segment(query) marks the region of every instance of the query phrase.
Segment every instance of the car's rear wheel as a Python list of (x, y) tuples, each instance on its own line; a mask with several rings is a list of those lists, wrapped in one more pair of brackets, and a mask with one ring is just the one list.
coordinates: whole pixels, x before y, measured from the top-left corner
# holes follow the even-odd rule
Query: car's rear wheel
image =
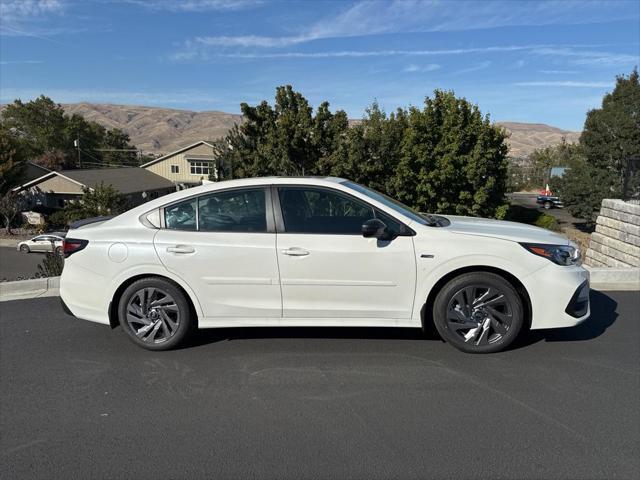
[(25, 253), (29, 253), (30, 251), (29, 247), (26, 245), (21, 245), (20, 248), (20, 252)]
[(548, 201), (544, 203), (544, 209), (549, 210), (547, 209), (551, 209), (552, 205), (552, 203)]
[(146, 278), (137, 281), (130, 285), (123, 293), (119, 302), (119, 318), (120, 324), (133, 342), (142, 347), (151, 350), (167, 350), (175, 347), (184, 341), (191, 329), (192, 324), (191, 311), (187, 298), (179, 288), (170, 282), (159, 278)]
[(458, 276), (447, 283), (440, 291), (435, 299), (433, 312), (435, 326), (443, 339), (459, 350), (470, 353), (490, 353), (499, 351), (505, 348), (515, 340), (524, 322), (524, 311), (522, 301), (518, 293), (508, 281), (499, 275), (487, 272), (473, 272)]
[(54, 251), (56, 255), (63, 255), (63, 251), (62, 247), (58, 246), (59, 247), (56, 247)]

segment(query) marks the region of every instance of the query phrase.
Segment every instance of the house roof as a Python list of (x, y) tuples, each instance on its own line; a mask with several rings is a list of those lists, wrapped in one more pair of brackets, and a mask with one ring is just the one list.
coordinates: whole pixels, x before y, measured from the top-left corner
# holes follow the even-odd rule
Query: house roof
[(112, 185), (114, 189), (124, 194), (168, 188), (174, 188), (174, 183), (154, 173), (144, 169), (136, 167), (126, 167), (124, 168), (86, 169), (54, 171), (48, 173), (23, 185), (22, 188), (27, 188), (36, 185), (41, 182), (54, 175), (59, 176), (84, 187), (94, 188), (102, 183), (105, 185)]
[(212, 142), (202, 140), (182, 148), (173, 152), (169, 153), (151, 161), (144, 164), (139, 167), (143, 168), (143, 169), (149, 166), (171, 157), (200, 145), (204, 144), (210, 147), (214, 146)]

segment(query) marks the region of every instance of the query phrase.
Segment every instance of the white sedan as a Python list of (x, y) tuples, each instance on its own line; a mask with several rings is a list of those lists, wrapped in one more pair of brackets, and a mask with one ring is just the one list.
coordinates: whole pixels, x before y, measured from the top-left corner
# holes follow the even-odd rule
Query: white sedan
[(278, 178), (273, 177), (226, 181), (185, 190), (151, 201), (109, 220), (89, 222), (69, 231), (63, 247), (66, 259), (59, 288), (65, 310), (78, 318), (122, 328), (133, 342), (150, 350), (164, 350), (178, 345), (195, 328), (270, 326), (359, 326), (423, 328), (433, 323), (444, 340), (464, 352), (482, 353), (503, 350), (524, 330), (575, 326), (590, 316), (588, 272), (580, 266), (580, 254), (576, 246), (557, 233), (524, 224), (471, 217), (421, 215), (389, 197), (355, 183), (339, 178)]
[(62, 251), (64, 238), (58, 235), (44, 234), (32, 238), (32, 239), (23, 241), (18, 243), (17, 248), (20, 251), (24, 253), (37, 252), (52, 252), (61, 253)]

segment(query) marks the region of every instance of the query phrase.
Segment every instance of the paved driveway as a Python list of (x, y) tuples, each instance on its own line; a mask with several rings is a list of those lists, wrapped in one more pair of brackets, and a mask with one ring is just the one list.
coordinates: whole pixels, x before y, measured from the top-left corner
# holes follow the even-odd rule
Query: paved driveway
[(435, 339), (425, 339), (418, 331), (394, 329), (232, 329), (202, 332), (188, 349), (153, 354), (133, 346), (121, 331), (62, 315), (55, 298), (0, 303), (0, 432), (0, 470), (2, 478), (364, 478), (536, 478), (640, 478), (640, 317), (640, 300), (637, 292), (592, 293), (593, 317), (589, 322), (573, 329), (534, 332), (516, 349), (498, 354), (475, 356), (463, 354)]

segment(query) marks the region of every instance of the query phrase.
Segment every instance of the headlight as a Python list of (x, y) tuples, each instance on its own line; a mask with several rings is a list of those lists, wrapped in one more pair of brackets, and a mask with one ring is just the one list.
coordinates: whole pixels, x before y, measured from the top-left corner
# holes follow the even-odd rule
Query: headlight
[(567, 266), (574, 265), (580, 265), (581, 259), (580, 250), (574, 246), (568, 245), (535, 244), (535, 243), (520, 243), (525, 249), (534, 254), (545, 258), (559, 265)]

